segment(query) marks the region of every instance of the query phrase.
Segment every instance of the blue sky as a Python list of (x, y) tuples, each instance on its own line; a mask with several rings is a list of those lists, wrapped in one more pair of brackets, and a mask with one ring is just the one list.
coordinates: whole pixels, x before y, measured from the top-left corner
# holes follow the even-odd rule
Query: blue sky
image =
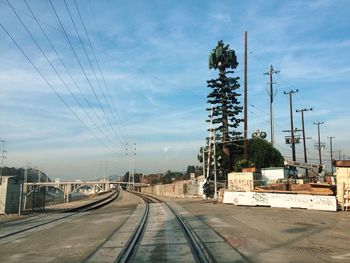
[[(6, 141), (7, 158), (5, 164), (12, 166), (24, 166), (29, 163), (46, 171), (51, 177), (92, 179), (105, 174), (123, 174), (129, 169), (124, 141), (136, 141), (135, 169), (141, 172), (163, 172), (169, 169), (182, 171), (190, 164), (198, 164), (196, 157), (199, 149), (205, 142), (207, 125), (206, 80), (215, 77), (217, 72), (208, 70), (208, 54), (221, 39), (236, 51), (239, 64), (235, 74), (241, 78), (240, 82), (243, 87), (243, 64), (244, 32), (248, 31), (248, 58), (249, 134), (258, 129), (269, 132), (269, 110), (266, 72), (271, 64), (281, 72), (274, 76), (276, 93), (275, 101), (275, 126), (276, 146), (287, 159), (291, 156), (290, 146), (285, 145), (282, 130), (290, 129), (289, 108), (289, 98), (282, 92), (298, 89), (298, 93), (293, 96), (293, 109), (313, 107), (314, 111), (305, 113), (306, 133), (310, 138), (307, 143), (309, 160), (317, 162), (318, 154), (314, 147), (317, 137), (317, 128), (312, 122), (324, 121), (321, 127), (321, 141), (327, 144), (322, 153), (325, 160), (330, 159), (329, 142), (326, 136), (335, 136), (333, 150), (341, 150), (341, 155), (350, 156), (348, 133), (350, 129), (348, 99), (349, 95), (350, 49), (350, 3), (346, 1), (219, 1), (91, 1), (75, 0), (78, 6), (106, 83), (104, 84), (73, 0), (66, 1), (93, 67), (92, 71), (63, 1), (52, 1), (85, 72), (99, 100), (97, 100), (62, 31), (48, 1), (27, 1), (77, 85), (70, 78), (22, 0), (10, 1), (18, 14), (46, 55), (48, 61), (36, 46), (6, 1), (0, 0), (0, 22), (17, 42), (34, 64), (74, 112), (74, 116), (20, 52), (4, 30), (0, 27), (0, 131), (0, 139)], [(51, 67), (51, 62), (81, 104), (77, 102)], [(294, 113), (294, 127), (301, 128), (300, 113)], [(303, 151), (301, 143), (297, 148), (297, 158), (303, 159)], [(83, 126), (76, 116), (92, 131), (93, 135)], [(99, 168), (102, 160), (104, 169)], [(107, 173), (104, 167), (107, 160)]]

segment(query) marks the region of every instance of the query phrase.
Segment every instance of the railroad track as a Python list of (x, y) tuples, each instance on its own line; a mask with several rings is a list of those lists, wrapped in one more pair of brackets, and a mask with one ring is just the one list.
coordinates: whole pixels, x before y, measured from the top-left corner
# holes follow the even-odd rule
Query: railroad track
[(130, 193), (137, 195), (143, 200), (143, 204), (139, 204), (134, 213), (129, 216), (109, 237), (86, 258), (83, 262), (173, 262), (215, 262), (202, 243), (191, 228), (172, 207), (156, 198), (135, 192)]
[(18, 220), (13, 222), (5, 223), (0, 225), (0, 245), (8, 243), (23, 237), (39, 229), (44, 227), (48, 227), (54, 224), (60, 223), (65, 220), (70, 219), (75, 216), (79, 215), (83, 212), (86, 212), (92, 210), (97, 209), (106, 205), (117, 199), (119, 195), (119, 191), (116, 191), (104, 198), (82, 206), (75, 208), (70, 209), (63, 212), (50, 215), (46, 216), (38, 217), (31, 219)]
[[(149, 217), (150, 211), (149, 204), (162, 204), (166, 211), (176, 218), (179, 227), (186, 238), (187, 244), (193, 257), (194, 262), (215, 262), (215, 261), (206, 250), (205, 247), (197, 236), (192, 229), (170, 205), (155, 197), (152, 197), (147, 195), (133, 192), (138, 196), (143, 199), (146, 205), (146, 209), (140, 224), (129, 242), (120, 256), (118, 262), (123, 263), (132, 261), (134, 258), (137, 262), (137, 252), (139, 247), (142, 243), (142, 238), (147, 238), (146, 225)], [(183, 259), (188, 258), (192, 258), (188, 255)], [(172, 259), (166, 258), (167, 261), (172, 261)], [(176, 261), (179, 259), (178, 257)]]

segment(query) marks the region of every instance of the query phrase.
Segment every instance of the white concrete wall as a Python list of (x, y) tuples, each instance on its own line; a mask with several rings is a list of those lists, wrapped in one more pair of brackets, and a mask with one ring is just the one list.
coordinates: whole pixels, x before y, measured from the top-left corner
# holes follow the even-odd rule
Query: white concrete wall
[(223, 203), (235, 204), (236, 205), (259, 206), (266, 206), (284, 208), (301, 208), (314, 210), (333, 211), (337, 211), (337, 202), (335, 196), (304, 195), (302, 194), (285, 194), (267, 193), (245, 192), (239, 192), (225, 191), (223, 201)]

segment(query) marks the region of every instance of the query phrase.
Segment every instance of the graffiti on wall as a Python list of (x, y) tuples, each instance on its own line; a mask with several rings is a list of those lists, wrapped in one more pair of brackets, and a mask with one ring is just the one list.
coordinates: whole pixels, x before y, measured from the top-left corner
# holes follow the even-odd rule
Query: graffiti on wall
[(291, 194), (262, 193), (248, 192), (235, 192), (225, 191), (223, 203), (232, 203), (236, 205), (261, 206), (279, 207), (290, 208), (301, 208), (318, 210), (331, 211), (336, 211), (337, 207), (336, 196), (321, 196), (313, 195)]

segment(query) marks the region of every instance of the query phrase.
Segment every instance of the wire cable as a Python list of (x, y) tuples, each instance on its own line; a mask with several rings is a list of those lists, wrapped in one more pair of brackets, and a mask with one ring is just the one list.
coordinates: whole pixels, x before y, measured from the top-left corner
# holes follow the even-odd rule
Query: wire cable
[[(110, 100), (112, 107), (110, 107), (112, 114), (113, 119), (120, 133), (123, 140), (124, 141), (126, 141), (125, 137), (121, 129), (118, 124), (118, 120), (121, 123), (119, 114), (111, 95), (109, 87), (106, 81), (99, 62), (96, 55), (94, 48), (90, 39), (89, 35), (82, 17), (78, 6), (76, 0), (74, 0), (74, 3), (76, 8), (82, 25), (89, 44), (93, 54), (96, 63), (99, 70), (99, 72), (104, 84), (105, 89), (106, 88), (108, 96)], [(112, 109), (113, 106), (114, 112)]]
[(49, 87), (62, 102), (65, 106), (71, 113), (72, 115), (76, 117), (79, 121), (95, 138), (98, 141), (102, 144), (113, 153), (117, 153), (112, 149), (104, 142), (99, 138), (96, 135), (82, 120), (71, 108), (69, 105), (48, 80), (32, 61), (22, 48), (20, 46), (17, 41), (16, 41), (5, 27), (0, 23), (1, 28), (2, 28), (16, 46), (20, 51), (22, 54), (33, 67), (35, 70), (41, 77), (46, 83)]
[[(93, 66), (90, 58), (83, 42), (76, 24), (74, 20), (71, 12), (67, 4), (66, 0), (64, 0), (64, 4), (67, 11), (69, 15), (69, 17), (72, 23), (77, 36), (78, 36), (79, 41), (83, 49), (89, 65), (92, 72), (95, 78), (96, 83), (97, 83), (103, 98), (108, 108), (110, 108), (107, 100), (106, 97), (105, 93), (104, 93), (97, 75)], [(116, 131), (114, 129), (114, 127), (110, 120), (110, 118), (106, 116), (110, 124), (115, 134), (116, 134)]]
[[(79, 65), (89, 85), (89, 86), (93, 93), (95, 98), (102, 110), (106, 118), (109, 123), (111, 129), (114, 131), (115, 130), (111, 127), (113, 126), (110, 121), (101, 102), (98, 97), (96, 92), (91, 83), (83, 66), (69, 38), (67, 33), (59, 16), (51, 0), (49, 0), (49, 2), (55, 15), (64, 34), (70, 46)], [(120, 143), (123, 144), (123, 142), (122, 142), (117, 134), (115, 134)]]
[[(55, 72), (71, 95), (84, 112), (89, 118), (96, 128), (100, 130), (104, 135), (106, 138), (110, 138), (105, 134), (104, 130), (100, 128), (89, 113), (81, 103), (77, 97), (72, 91), (66, 82), (49, 59), (32, 34), (11, 4), (8, 2), (13, 11), (31, 38), (43, 55), (51, 67)], [(60, 56), (46, 33), (37, 20), (36, 18), (35, 20), (40, 28), (45, 37), (48, 42), (63, 66), (67, 74), (68, 74), (75, 84), (79, 89), (81, 91), (80, 87), (77, 84)], [(34, 17), (35, 19), (36, 17), (26, 0), (24, 0), (25, 3), (30, 11)], [(113, 143), (112, 139), (111, 142)]]

